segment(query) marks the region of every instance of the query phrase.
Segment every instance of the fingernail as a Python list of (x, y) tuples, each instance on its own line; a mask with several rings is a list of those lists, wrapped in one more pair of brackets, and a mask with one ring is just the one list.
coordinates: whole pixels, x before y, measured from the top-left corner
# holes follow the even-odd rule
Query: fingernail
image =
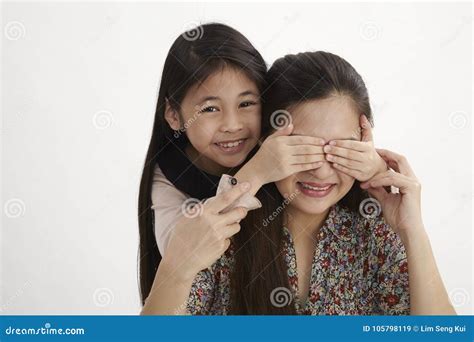
[(250, 183), (248, 182), (245, 182), (241, 183), (241, 189), (244, 190), (248, 190), (250, 187)]
[(331, 147), (327, 145), (325, 146), (324, 146), (323, 150), (324, 148), (324, 152), (329, 152), (331, 149)]
[(336, 142), (334, 141), (330, 141), (329, 144), (333, 146), (337, 145), (336, 144)]

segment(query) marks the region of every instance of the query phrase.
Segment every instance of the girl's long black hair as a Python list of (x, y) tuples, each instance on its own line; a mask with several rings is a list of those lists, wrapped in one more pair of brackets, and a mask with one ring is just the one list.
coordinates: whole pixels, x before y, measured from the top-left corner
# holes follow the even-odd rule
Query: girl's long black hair
[[(210, 23), (201, 25), (190, 31), (185, 32), (176, 39), (170, 49), (163, 68), (151, 137), (143, 168), (139, 190), (138, 205), (139, 240), (139, 283), (141, 302), (143, 306), (150, 292), (161, 257), (156, 243), (154, 231), (154, 212), (151, 208), (151, 193), (154, 167), (160, 152), (175, 139), (174, 133), (165, 120), (164, 116), (166, 100), (171, 107), (179, 112), (180, 105), (188, 91), (192, 86), (203, 81), (212, 74), (227, 66), (236, 68), (244, 73), (255, 82), (262, 94), (265, 87), (265, 76), (267, 69), (264, 59), (246, 37), (231, 27), (217, 23)], [(183, 133), (179, 139), (187, 139)]]

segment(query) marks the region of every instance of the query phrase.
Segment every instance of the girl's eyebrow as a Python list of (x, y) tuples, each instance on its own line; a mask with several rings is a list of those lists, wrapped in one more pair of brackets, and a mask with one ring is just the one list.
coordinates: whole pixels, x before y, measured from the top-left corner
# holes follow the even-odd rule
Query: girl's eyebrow
[(259, 96), (259, 95), (254, 92), (250, 90), (245, 90), (247, 91), (241, 92), (238, 96), (240, 97), (248, 95)]
[[(199, 99), (198, 102), (198, 103), (202, 103), (208, 101), (216, 100), (220, 100), (222, 99), (218, 96), (206, 96), (204, 97)], [(249, 95), (258, 96), (256, 97), (260, 96), (258, 95), (254, 92), (250, 90), (246, 90), (238, 94), (238, 97), (241, 97)]]
[(198, 103), (202, 103), (208, 101), (216, 100), (220, 100), (220, 97), (216, 96), (206, 96), (198, 100)]

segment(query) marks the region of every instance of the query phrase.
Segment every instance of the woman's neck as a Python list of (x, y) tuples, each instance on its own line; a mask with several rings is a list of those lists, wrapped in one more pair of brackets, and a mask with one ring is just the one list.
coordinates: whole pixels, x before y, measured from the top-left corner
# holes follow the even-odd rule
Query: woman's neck
[(326, 219), (328, 215), (330, 209), (329, 208), (324, 212), (320, 214), (309, 214), (299, 210), (300, 209), (295, 208), (290, 205), (287, 210), (287, 215), (285, 215), (286, 225), (291, 234), (293, 239), (303, 238), (314, 237), (318, 234)]

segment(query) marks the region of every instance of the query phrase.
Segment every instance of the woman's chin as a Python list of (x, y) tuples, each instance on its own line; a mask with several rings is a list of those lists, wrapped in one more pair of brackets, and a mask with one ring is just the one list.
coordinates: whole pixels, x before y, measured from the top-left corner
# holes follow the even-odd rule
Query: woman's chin
[(318, 201), (320, 202), (313, 201), (309, 201), (305, 199), (301, 199), (298, 201), (294, 201), (292, 204), (293, 207), (298, 210), (307, 214), (314, 215), (320, 215), (326, 213), (328, 209), (332, 206), (332, 202), (326, 201)]

